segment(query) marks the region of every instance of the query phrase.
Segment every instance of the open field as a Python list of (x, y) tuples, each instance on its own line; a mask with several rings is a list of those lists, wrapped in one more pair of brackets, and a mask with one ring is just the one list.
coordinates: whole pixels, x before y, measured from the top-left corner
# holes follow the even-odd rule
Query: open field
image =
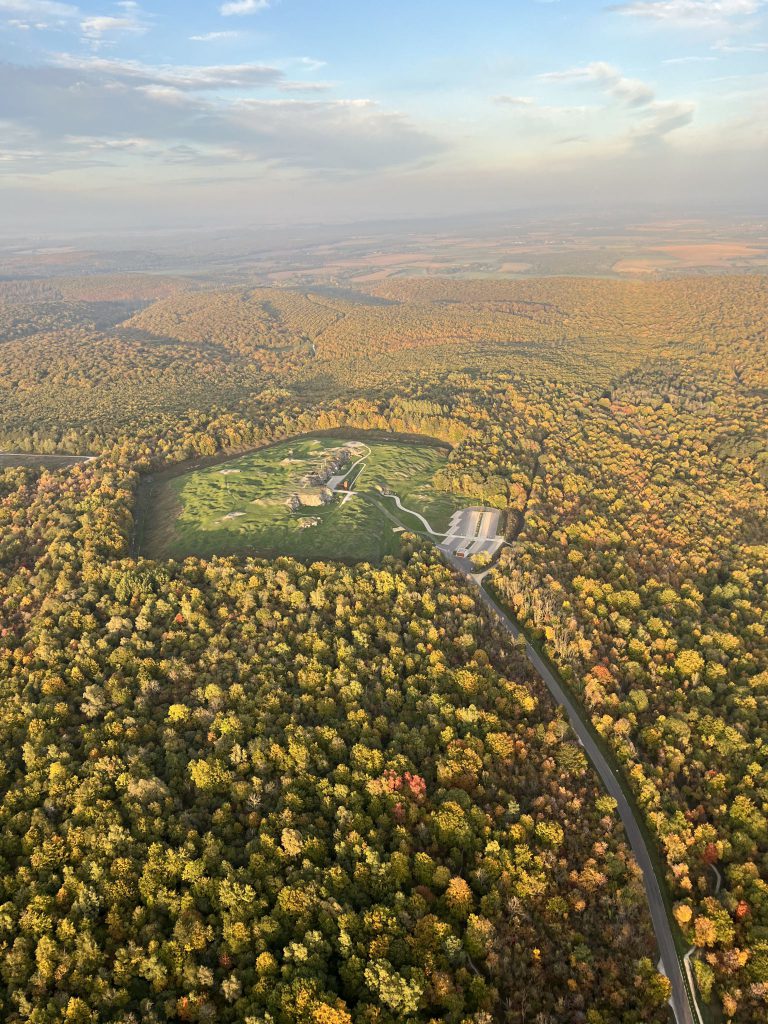
[(739, 242), (720, 242), (659, 245), (656, 249), (649, 249), (636, 256), (620, 258), (612, 267), (613, 272), (620, 274), (641, 274), (698, 270), (712, 270), (736, 272), (751, 268), (756, 270), (768, 264), (768, 248), (743, 244)]
[(0, 241), (3, 269), (1, 284), (27, 286), (30, 278), (51, 293), (54, 276), (58, 293), (71, 300), (94, 301), (107, 298), (145, 302), (181, 290), (197, 290), (210, 282), (299, 288), (338, 287), (366, 291), (369, 285), (390, 279), (428, 276), (501, 279), (571, 275), (582, 277), (680, 276), (696, 271), (707, 273), (762, 273), (768, 262), (768, 235), (763, 217), (655, 219), (644, 221), (607, 219), (596, 222), (516, 216), (509, 218), (480, 218), (464, 221), (459, 229), (452, 220), (397, 227), (392, 230), (362, 229), (353, 225), (320, 227), (314, 232), (281, 230), (274, 249), (266, 247), (264, 233), (235, 232), (223, 239), (205, 234), (169, 239), (160, 249), (154, 234), (144, 246), (117, 244), (115, 248), (33, 245)]
[(0, 452), (0, 469), (22, 467), (65, 468), (89, 461), (93, 457), (89, 456), (26, 453), (21, 452)]
[[(405, 507), (424, 515), (435, 531), (446, 531), (452, 514), (470, 502), (433, 489), (432, 478), (448, 456), (444, 447), (405, 440), (361, 440), (357, 437), (317, 436), (289, 441), (179, 475), (160, 475), (153, 481), (140, 526), (142, 552), (152, 558), (248, 554), (273, 556), (283, 554), (306, 560), (332, 559), (377, 561), (399, 548), (398, 528), (426, 531), (423, 522), (397, 506), (387, 492), (397, 495)], [(345, 462), (322, 486), (308, 485), (305, 479), (344, 449), (350, 454)], [(301, 499), (300, 506), (292, 510), (288, 504), (293, 495)]]

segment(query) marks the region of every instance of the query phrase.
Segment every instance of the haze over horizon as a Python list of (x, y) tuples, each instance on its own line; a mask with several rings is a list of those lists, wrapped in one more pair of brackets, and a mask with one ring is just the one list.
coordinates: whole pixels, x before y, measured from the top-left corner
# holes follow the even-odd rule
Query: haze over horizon
[(409, 4), (398, 0), (377, 8), (345, 0), (320, 5), (310, 0), (236, 0), (196, 3), (189, 10), (167, 0), (67, 3), (56, 0), (0, 0), (0, 180), (5, 230), (54, 231), (211, 227), (262, 221), (288, 223), (474, 213), (496, 209), (621, 208), (663, 200), (666, 209), (762, 207), (768, 119), (768, 3), (764, 0), (629, 0), (611, 5), (593, 0), (524, 0)]

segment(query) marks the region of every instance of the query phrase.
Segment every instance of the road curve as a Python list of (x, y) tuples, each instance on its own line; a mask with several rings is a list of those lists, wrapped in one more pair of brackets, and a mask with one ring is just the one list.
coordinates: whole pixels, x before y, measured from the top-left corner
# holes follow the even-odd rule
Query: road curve
[[(526, 642), (526, 655), (546, 685), (556, 703), (565, 709), (572, 729), (579, 739), (585, 752), (601, 779), (608, 793), (616, 800), (620, 816), (631, 847), (642, 872), (654, 930), (659, 948), (664, 972), (670, 981), (672, 990), (670, 1002), (678, 1024), (700, 1024), (701, 1017), (697, 1007), (695, 1013), (673, 937), (660, 886), (642, 830), (615, 774), (604, 755), (580, 717), (573, 699), (534, 648)], [(448, 555), (450, 564), (476, 584), (482, 601), (496, 616), (507, 631), (516, 639), (521, 633), (520, 629), (482, 586), (482, 577), (473, 577), (462, 560)]]
[(408, 508), (403, 505), (398, 495), (392, 493), (387, 494), (382, 494), (381, 497), (385, 497), (392, 498), (397, 506), (400, 510), (411, 515), (420, 520), (427, 530), (432, 536), (446, 536), (443, 534), (437, 534), (432, 528), (429, 522), (424, 517), (424, 516), (414, 510)]
[[(435, 536), (445, 536), (444, 534), (436, 533), (423, 515), (416, 511), (408, 508), (403, 505), (398, 495), (393, 493), (381, 493), (380, 497), (387, 498), (392, 498), (397, 506), (400, 510), (413, 516), (419, 520), (424, 526), (430, 535)], [(348, 477), (351, 472), (362, 462), (363, 462), (370, 456), (371, 452), (370, 446), (364, 445), (368, 449), (367, 454), (357, 459), (349, 468), (344, 475), (341, 482)], [(341, 494), (345, 494), (349, 497), (356, 492), (352, 490), (346, 492), (340, 487), (336, 486), (334, 493)], [(362, 470), (353, 483), (356, 484), (363, 472)]]

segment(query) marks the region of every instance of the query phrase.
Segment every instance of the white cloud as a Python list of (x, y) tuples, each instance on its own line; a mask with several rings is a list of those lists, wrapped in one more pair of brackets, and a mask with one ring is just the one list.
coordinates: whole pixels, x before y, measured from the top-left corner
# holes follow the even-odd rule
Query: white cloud
[(766, 5), (766, 0), (630, 0), (630, 2), (617, 5), (611, 9), (622, 15), (649, 19), (657, 22), (692, 27), (702, 27), (721, 26), (729, 22), (750, 16), (760, 12)]
[(300, 57), (297, 62), (298, 64), (311, 70), (316, 70), (326, 66), (327, 62), (322, 60), (308, 57)]
[[(148, 157), (157, 162), (244, 163), (339, 175), (418, 165), (444, 151), (444, 143), (399, 112), (386, 110), (370, 99), (333, 100), (280, 98), (272, 99), (242, 98), (243, 89), (293, 87), (280, 69), (252, 65), (194, 68), (172, 66), (155, 68), (140, 63), (97, 57), (86, 58), (61, 56), (56, 64), (40, 67), (0, 64), (0, 115), (13, 125), (21, 142), (13, 148), (46, 152), (39, 173), (77, 166), (78, 150), (72, 139), (112, 140), (98, 159), (108, 162), (108, 149), (120, 150), (124, 161), (135, 147), (120, 147), (121, 140), (150, 139), (154, 148)], [(234, 97), (226, 92), (229, 88), (238, 90)]]
[(116, 5), (124, 11), (119, 15), (96, 15), (85, 17), (80, 21), (80, 29), (84, 39), (90, 43), (94, 49), (98, 49), (113, 37), (123, 35), (141, 35), (149, 30), (149, 22), (138, 4), (132, 0), (122, 0)]
[(719, 42), (712, 48), (718, 51), (731, 54), (740, 53), (764, 53), (768, 52), (768, 42), (757, 42), (746, 44), (733, 44), (725, 42)]
[(120, 150), (148, 149), (151, 145), (150, 140), (139, 137), (133, 138), (96, 138), (88, 136), (69, 136), (66, 141), (75, 145), (93, 150), (101, 149)]
[(532, 97), (505, 95), (499, 95), (493, 98), (494, 102), (498, 104), (516, 107), (529, 108), (534, 106), (536, 102)]
[(49, 17), (63, 19), (71, 19), (80, 16), (80, 11), (76, 6), (51, 0), (0, 0), (0, 12), (7, 12), (29, 18)]
[(138, 86), (161, 86), (189, 92), (228, 89), (240, 89), (273, 86), (279, 88), (286, 82), (283, 70), (265, 65), (252, 64), (195, 66), (169, 65), (152, 66), (133, 61), (103, 57), (80, 57), (61, 53), (55, 59), (55, 66), (102, 76), (116, 82)]
[(533, 147), (560, 145), (564, 138), (573, 141), (575, 131), (581, 140), (593, 137), (601, 131), (601, 122), (605, 120), (602, 106), (557, 106), (545, 104), (535, 97), (505, 94), (493, 97), (492, 102), (504, 110), (504, 123), (511, 132), (504, 144), (507, 149), (511, 146), (522, 156)]
[(120, 33), (140, 34), (146, 31), (146, 26), (133, 17), (97, 16), (92, 16), (82, 20), (80, 26), (84, 36), (89, 39), (100, 39), (109, 34)]
[(235, 30), (228, 30), (226, 31), (213, 31), (206, 33), (189, 37), (190, 41), (203, 42), (211, 42), (226, 39), (238, 38), (242, 34)]
[(171, 97), (171, 91), (180, 94), (186, 92), (217, 92), (230, 89), (244, 90), (258, 88), (273, 88), (280, 92), (289, 93), (307, 92), (312, 93), (326, 92), (333, 86), (327, 82), (306, 82), (290, 80), (282, 69), (266, 65), (250, 64), (206, 65), (200, 66), (168, 65), (150, 66), (137, 61), (97, 56), (80, 57), (68, 54), (59, 54), (53, 58), (55, 66), (105, 75), (115, 82), (153, 90), (156, 96)]
[(663, 60), (662, 63), (669, 65), (681, 65), (717, 61), (718, 57), (708, 56), (691, 56), (668, 58)]
[(279, 84), (278, 88), (281, 92), (292, 93), (306, 92), (307, 93), (315, 93), (326, 92), (333, 87), (332, 83), (326, 82), (312, 82), (290, 81), (284, 81)]
[(674, 131), (686, 127), (693, 122), (695, 111), (695, 104), (688, 102), (662, 101), (652, 103), (644, 112), (645, 118), (633, 131), (630, 137), (633, 142), (643, 144), (655, 142)]
[(631, 107), (642, 107), (652, 102), (655, 94), (652, 88), (642, 81), (625, 77), (616, 67), (604, 62), (593, 62), (588, 65), (557, 72), (551, 72), (540, 76), (543, 80), (593, 84), (619, 101)]
[[(693, 121), (696, 104), (686, 101), (657, 99), (654, 89), (645, 82), (624, 76), (615, 66), (602, 62), (594, 62), (588, 65), (546, 74), (539, 77), (549, 82), (591, 85), (616, 102), (603, 109), (601, 120), (605, 121), (611, 109), (614, 117), (618, 112), (622, 112), (622, 120), (616, 123), (621, 126), (619, 135), (615, 136), (615, 141), (624, 146), (648, 145), (657, 142), (674, 131), (685, 127)], [(626, 116), (632, 116), (627, 123)]]
[(143, 85), (137, 86), (137, 91), (141, 92), (149, 98), (161, 102), (180, 106), (190, 102), (189, 94), (178, 88), (173, 86), (153, 83), (154, 84)]
[(224, 16), (237, 16), (253, 14), (260, 10), (268, 8), (270, 4), (270, 0), (229, 0), (220, 7), (220, 13)]

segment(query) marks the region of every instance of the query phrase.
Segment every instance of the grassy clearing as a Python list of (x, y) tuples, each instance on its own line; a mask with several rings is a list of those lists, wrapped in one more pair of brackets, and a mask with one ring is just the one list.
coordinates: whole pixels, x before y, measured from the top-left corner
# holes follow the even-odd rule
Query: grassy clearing
[[(301, 479), (335, 449), (357, 438), (319, 435), (286, 442), (175, 477), (156, 478), (142, 523), (142, 553), (156, 558), (248, 554), (271, 556), (285, 554), (304, 560), (331, 559), (379, 561), (385, 554), (396, 553), (400, 544), (394, 521), (408, 529), (424, 529), (417, 519), (397, 509), (393, 500), (382, 497), (382, 491), (397, 493), (403, 504), (423, 514), (437, 532), (446, 530), (451, 513), (469, 502), (434, 490), (431, 479), (448, 457), (444, 448), (402, 440), (366, 439), (365, 460), (349, 474), (356, 494), (350, 497), (336, 495), (330, 504), (292, 512), (287, 505), (290, 495), (306, 491)], [(310, 518), (319, 520), (316, 525), (303, 529), (300, 522)]]
[(89, 460), (87, 456), (71, 456), (36, 454), (11, 454), (0, 452), (0, 469), (21, 467), (55, 469), (67, 468)]

